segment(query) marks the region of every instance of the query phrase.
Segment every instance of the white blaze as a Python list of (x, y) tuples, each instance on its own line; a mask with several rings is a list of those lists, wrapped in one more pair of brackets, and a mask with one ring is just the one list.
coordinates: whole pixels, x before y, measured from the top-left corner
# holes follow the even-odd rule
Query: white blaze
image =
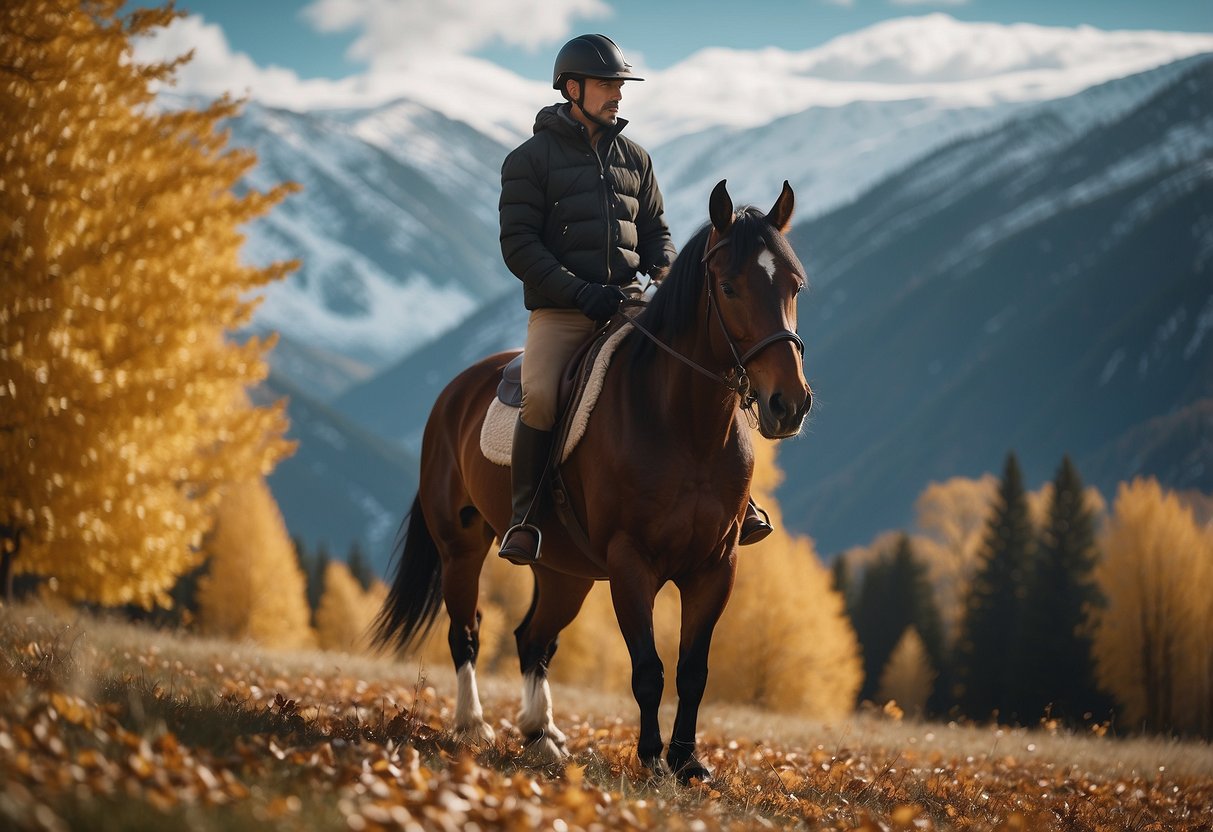
[(764, 249), (758, 257), (758, 263), (767, 273), (773, 283), (775, 278), (776, 268), (775, 258), (769, 249)]

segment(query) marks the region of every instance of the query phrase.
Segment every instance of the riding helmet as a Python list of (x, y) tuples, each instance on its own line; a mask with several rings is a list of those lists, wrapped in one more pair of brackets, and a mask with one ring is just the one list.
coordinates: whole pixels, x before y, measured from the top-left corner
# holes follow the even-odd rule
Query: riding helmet
[(585, 34), (568, 41), (560, 50), (555, 61), (553, 73), (553, 89), (561, 90), (566, 79), (573, 77), (587, 77), (601, 79), (618, 79), (641, 81), (645, 79), (632, 74), (632, 66), (627, 62), (618, 46), (610, 38), (600, 34)]

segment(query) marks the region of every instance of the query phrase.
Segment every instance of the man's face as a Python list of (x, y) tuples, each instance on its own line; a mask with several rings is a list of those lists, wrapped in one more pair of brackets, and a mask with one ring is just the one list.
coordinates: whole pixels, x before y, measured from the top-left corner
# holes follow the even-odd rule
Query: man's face
[[(619, 107), (622, 97), (622, 88), (625, 81), (588, 78), (585, 81), (585, 91), (584, 108), (587, 113), (607, 123), (613, 124), (617, 121)], [(577, 90), (575, 81), (570, 83), (570, 92), (576, 101)]]

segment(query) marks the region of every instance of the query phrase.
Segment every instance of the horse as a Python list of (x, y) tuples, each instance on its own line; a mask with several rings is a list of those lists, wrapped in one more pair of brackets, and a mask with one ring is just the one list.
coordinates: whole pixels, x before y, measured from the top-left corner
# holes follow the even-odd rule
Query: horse
[[(803, 372), (803, 345), (796, 331), (798, 293), (806, 287), (805, 271), (785, 238), (795, 198), (787, 181), (769, 213), (747, 206), (736, 212), (723, 179), (709, 197), (709, 221), (691, 238), (615, 353), (584, 435), (560, 469), (585, 536), (575, 536), (546, 513), (540, 520), (543, 554), (534, 566), (531, 606), (515, 633), (524, 688), (517, 727), (542, 765), (567, 758), (566, 737), (554, 723), (547, 673), (561, 630), (573, 621), (595, 581), (609, 580), (614, 611), (632, 661), (632, 690), (640, 712), (637, 756), (653, 775), (675, 774), (683, 783), (712, 776), (695, 754), (698, 711), (707, 684), (710, 638), (735, 583), (737, 541), (753, 471), (750, 421), (769, 440), (798, 435), (813, 400)], [(393, 555), (397, 563), (389, 593), (373, 627), (377, 644), (407, 649), (430, 629), (443, 603), (450, 616), (448, 640), (457, 678), (454, 737), (472, 746), (494, 742), (494, 731), (485, 721), (474, 674), (479, 646), (478, 582), (485, 556), (510, 525), (510, 469), (487, 461), (480, 448), (481, 426), (504, 367), (518, 351), (493, 355), (460, 372), (439, 395), (424, 429), (418, 491)], [(665, 674), (654, 642), (653, 607), (657, 591), (672, 580), (681, 596), (681, 634), (676, 678), (678, 705), (667, 754), (657, 721)]]

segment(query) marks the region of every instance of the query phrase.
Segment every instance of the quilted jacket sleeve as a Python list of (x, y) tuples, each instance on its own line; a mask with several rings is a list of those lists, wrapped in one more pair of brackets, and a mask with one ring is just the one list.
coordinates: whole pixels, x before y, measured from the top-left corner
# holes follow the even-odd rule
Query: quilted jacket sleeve
[(640, 194), (640, 208), (637, 220), (638, 232), (638, 253), (640, 257), (640, 269), (642, 273), (650, 274), (655, 270), (669, 266), (675, 258), (676, 250), (664, 217), (663, 199), (654, 176), (651, 160), (645, 153)]
[(574, 307), (576, 294), (586, 284), (560, 263), (543, 241), (543, 234), (546, 209), (544, 179), (538, 169), (531, 144), (524, 144), (507, 156), (502, 168), (502, 187), (499, 205), (501, 250), (506, 265), (525, 285), (547, 297), (552, 303), (565, 307)]

